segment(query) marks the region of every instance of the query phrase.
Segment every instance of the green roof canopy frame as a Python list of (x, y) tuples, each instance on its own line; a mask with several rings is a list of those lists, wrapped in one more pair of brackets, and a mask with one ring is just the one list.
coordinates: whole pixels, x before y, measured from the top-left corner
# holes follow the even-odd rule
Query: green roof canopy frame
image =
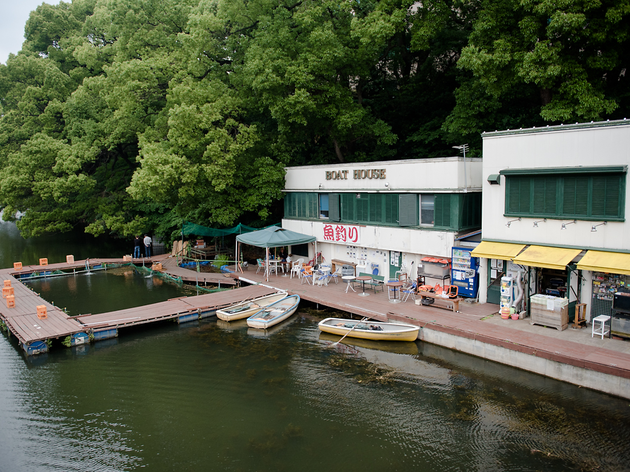
[(252, 232), (257, 230), (257, 228), (247, 226), (240, 223), (236, 227), (225, 229), (217, 229), (199, 225), (189, 222), (185, 222), (182, 228), (182, 232), (184, 236), (194, 235), (199, 236), (215, 237)]
[[(316, 237), (295, 232), (276, 226), (271, 226), (261, 230), (252, 232), (247, 234), (241, 234), (236, 237), (236, 241), (241, 243), (264, 248), (266, 249), (266, 267), (269, 267), (269, 248), (288, 246), (293, 245), (304, 244), (316, 241)], [(268, 281), (269, 274), (267, 270), (266, 275), (266, 280)], [(239, 254), (237, 249), (236, 254)]]

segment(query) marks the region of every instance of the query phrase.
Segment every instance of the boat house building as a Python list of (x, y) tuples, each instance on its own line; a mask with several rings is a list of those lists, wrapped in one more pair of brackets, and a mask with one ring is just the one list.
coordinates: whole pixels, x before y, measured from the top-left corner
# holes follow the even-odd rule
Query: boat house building
[[(357, 274), (362, 272), (381, 275), (387, 279), (402, 271), (414, 279), (418, 273), (428, 278), (427, 283), (448, 283), (451, 273), (451, 262), (458, 238), (481, 228), (481, 207), (482, 163), (480, 158), (465, 158), (453, 157), (291, 167), (286, 168), (285, 204), (283, 228), (316, 237), (316, 243), (307, 247), (292, 247), (293, 258), (304, 257), (306, 261), (314, 258), (316, 249), (326, 261), (335, 265), (348, 264), (355, 266)], [(469, 280), (458, 276), (462, 288), (472, 288), (477, 274), (468, 272)], [(462, 267), (471, 261), (462, 259)]]

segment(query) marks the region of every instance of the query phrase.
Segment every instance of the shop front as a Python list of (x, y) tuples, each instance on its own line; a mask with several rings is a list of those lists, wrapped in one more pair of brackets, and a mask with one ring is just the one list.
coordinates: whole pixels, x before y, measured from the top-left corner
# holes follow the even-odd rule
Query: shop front
[(489, 267), (487, 274), (486, 302), (501, 304), (503, 309), (513, 307), (516, 313), (523, 312), (532, 317), (532, 322), (548, 325), (554, 325), (560, 329), (566, 328), (569, 320), (573, 321), (576, 304), (580, 303), (582, 282), (580, 271), (576, 270), (573, 262), (583, 252), (579, 249), (565, 248), (484, 241), (472, 252), (473, 256), (482, 258)]
[[(499, 305), (501, 296), (501, 279), (508, 274), (508, 262), (518, 255), (525, 248), (525, 244), (518, 244), (486, 241), (482, 241), (471, 253), (472, 256), (481, 260), (478, 264), (481, 274), (486, 276), (481, 278), (486, 282), (481, 281), (479, 287), (480, 297), (480, 301)], [(486, 260), (485, 264), (481, 261)]]
[(611, 316), (611, 331), (613, 335), (630, 339), (630, 254), (623, 253), (589, 250), (577, 264), (577, 268), (583, 271), (588, 271), (591, 275), (591, 286), (590, 315), (591, 319), (600, 315), (606, 315)]

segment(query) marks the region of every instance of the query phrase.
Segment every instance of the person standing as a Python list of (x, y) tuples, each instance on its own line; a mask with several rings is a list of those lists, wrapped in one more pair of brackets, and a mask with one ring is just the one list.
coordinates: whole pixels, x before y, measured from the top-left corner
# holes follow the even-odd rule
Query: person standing
[(141, 249), (142, 241), (139, 235), (136, 235), (134, 241), (134, 249), (133, 258), (137, 259), (141, 257)]
[(145, 235), (144, 239), (145, 253), (145, 257), (151, 257), (151, 249), (152, 239), (147, 235)]
[(283, 246), (280, 251), (280, 256), (279, 256), (282, 266), (283, 273), (286, 273), (288, 268), (288, 264), (287, 257), (288, 257), (286, 249)]

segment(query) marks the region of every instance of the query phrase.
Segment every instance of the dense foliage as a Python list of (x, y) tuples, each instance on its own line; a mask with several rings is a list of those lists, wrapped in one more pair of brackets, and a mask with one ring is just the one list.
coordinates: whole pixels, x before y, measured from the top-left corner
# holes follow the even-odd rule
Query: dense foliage
[(55, 6), (43, 4), (27, 20), (23, 50), (0, 67), (0, 204), (7, 214), (24, 213), (18, 225), (26, 236), (83, 226), (89, 233), (128, 235), (150, 230), (165, 236), (176, 230), (184, 219), (207, 225), (278, 221), (285, 166), (382, 160), (453, 155), (452, 145), (467, 142), (479, 154), (482, 131), (561, 122), (625, 117), (630, 101), (627, 72), (629, 62), (630, 0), (427, 0), (377, 0), (337, 2), (326, 0), (75, 0)]

